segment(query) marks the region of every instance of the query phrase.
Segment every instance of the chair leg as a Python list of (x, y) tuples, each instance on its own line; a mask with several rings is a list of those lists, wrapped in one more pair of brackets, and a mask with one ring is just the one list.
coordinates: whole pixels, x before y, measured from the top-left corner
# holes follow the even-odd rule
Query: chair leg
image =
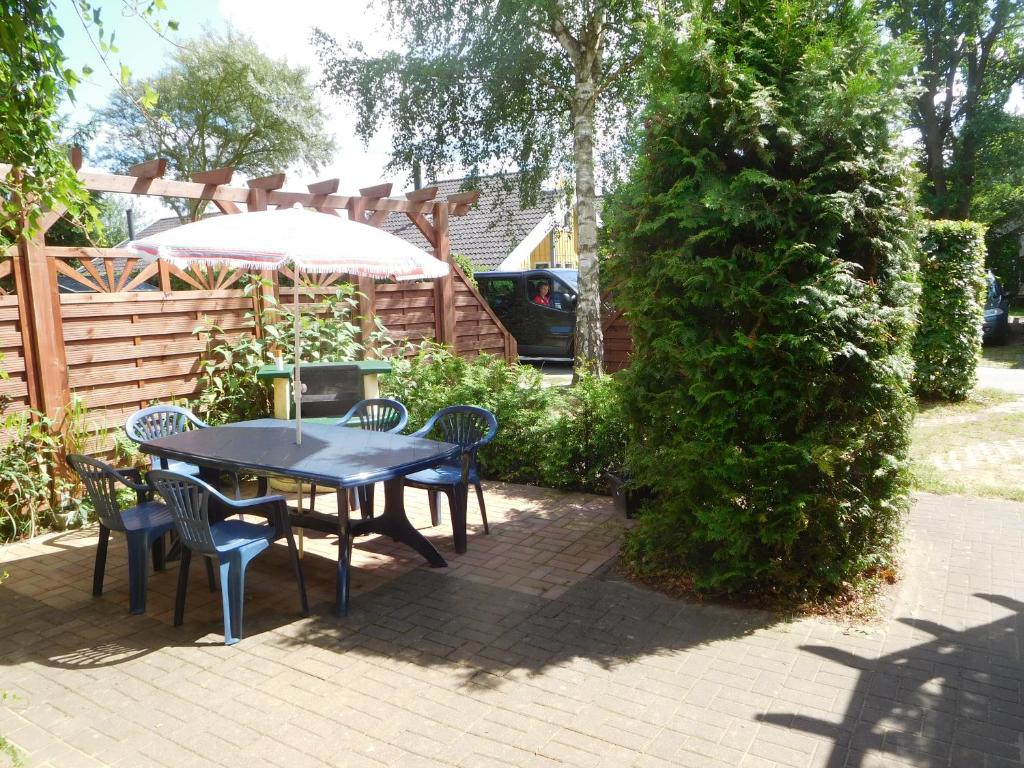
[(445, 488), (445, 493), (448, 500), (452, 525), (453, 535), (456, 552), (461, 554), (466, 551), (466, 538), (467, 530), (466, 525), (468, 501), (468, 486), (449, 486)]
[(237, 473), (231, 473), (231, 477), (235, 498), (236, 500), (241, 499), (241, 492), (240, 487), (239, 478)]
[(237, 624), (233, 621), (234, 617), (237, 589), (235, 574), (238, 569), (235, 562), (235, 558), (232, 553), (227, 561), (221, 561), (219, 565), (225, 644), (230, 645), (237, 643), (239, 639), (235, 633)]
[(477, 499), (483, 522), (485, 534), (490, 535), (489, 527), (481, 482), (477, 481), (474, 485), (476, 490)]
[(92, 596), (101, 596), (103, 588), (105, 565), (110, 534), (110, 530), (101, 524), (99, 527), (99, 537), (97, 547), (94, 569), (93, 587)]
[(440, 513), (438, 503), (438, 492), (434, 490), (428, 490), (428, 502), (432, 526), (438, 526), (441, 521)]
[[(217, 586), (215, 576), (215, 571), (212, 560), (208, 557), (204, 557), (210, 592), (216, 592)], [(182, 551), (185, 551), (186, 547), (182, 547)]]
[(166, 567), (165, 540), (162, 534), (152, 541), (151, 547), (154, 571), (164, 571)]
[(257, 480), (257, 488), (256, 497), (262, 497), (268, 495), (268, 478), (264, 476), (259, 476)]
[(148, 577), (149, 544), (145, 532), (133, 531), (127, 533), (130, 604), (130, 613), (135, 614), (141, 614), (145, 612), (147, 583)]
[(284, 532), (297, 581), (299, 591), (301, 611), (303, 616), (309, 616), (309, 609), (303, 571), (299, 560), (297, 547), (290, 526)]
[[(192, 552), (186, 547), (182, 547), (180, 560), (178, 581), (175, 604), (174, 622), (174, 626), (179, 626), (183, 623), (183, 619), (189, 572)], [(204, 559), (211, 568), (209, 559), (204, 557)]]
[(309, 513), (315, 513), (315, 503), (316, 499), (317, 487), (315, 483), (310, 483), (309, 492)]

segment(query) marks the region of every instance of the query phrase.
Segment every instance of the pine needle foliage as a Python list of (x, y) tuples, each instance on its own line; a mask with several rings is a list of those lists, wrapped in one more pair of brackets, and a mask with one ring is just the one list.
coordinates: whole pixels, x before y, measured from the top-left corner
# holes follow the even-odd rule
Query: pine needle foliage
[(633, 428), (629, 464), (635, 484), (651, 489), (655, 498), (627, 542), (626, 556), (635, 572), (686, 578), (698, 591), (816, 598), (839, 590), (863, 572), (888, 565), (908, 500), (906, 461), (911, 410), (909, 343), (914, 323), (917, 218), (908, 163), (898, 144), (913, 52), (899, 42), (884, 42), (870, 3), (815, 0), (732, 0), (696, 8), (683, 30), (668, 30), (649, 75), (656, 84), (631, 178), (606, 206), (617, 302), (626, 310), (634, 335), (633, 362), (623, 391)]
[(986, 253), (985, 227), (977, 222), (942, 220), (929, 222), (923, 238), (920, 257), (921, 311), (913, 347), (916, 393), (923, 399), (939, 399), (957, 402), (965, 400), (974, 388), (977, 378), (977, 365), (982, 347), (982, 331), (987, 286), (985, 264)]

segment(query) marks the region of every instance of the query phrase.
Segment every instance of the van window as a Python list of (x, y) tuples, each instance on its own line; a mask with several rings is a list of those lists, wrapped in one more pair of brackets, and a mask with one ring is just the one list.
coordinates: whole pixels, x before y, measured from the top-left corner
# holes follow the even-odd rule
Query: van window
[[(557, 278), (536, 276), (527, 279), (527, 295), (533, 303), (542, 304), (558, 311), (571, 312), (575, 310), (575, 293), (563, 282)], [(546, 291), (542, 289), (546, 287)]]
[(515, 303), (516, 280), (510, 279), (495, 278), (480, 281), (481, 293), (489, 305), (496, 311)]

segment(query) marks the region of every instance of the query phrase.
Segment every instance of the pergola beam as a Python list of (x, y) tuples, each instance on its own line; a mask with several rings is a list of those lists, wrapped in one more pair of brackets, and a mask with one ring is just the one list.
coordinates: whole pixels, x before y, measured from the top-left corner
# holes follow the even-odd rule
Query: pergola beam
[(156, 158), (131, 166), (127, 171), (127, 175), (141, 179), (151, 179), (162, 178), (166, 170), (167, 160), (163, 158)]
[(247, 186), (252, 189), (261, 189), (269, 191), (280, 189), (284, 186), (287, 174), (281, 173), (254, 179), (247, 181)]
[(230, 183), (234, 173), (234, 167), (229, 166), (197, 173), (192, 176), (192, 181), (205, 185), (222, 186)]
[[(90, 191), (180, 198), (239, 204), (247, 203), (251, 189), (244, 187), (236, 187), (217, 182), (225, 178), (229, 169), (225, 168), (197, 174), (191, 182), (160, 178), (144, 179), (134, 176), (94, 172), (79, 172), (78, 177), (83, 186)], [(295, 204), (322, 210), (346, 210), (353, 200), (363, 200), (366, 212), (381, 211), (420, 214), (432, 214), (435, 206), (436, 188), (425, 188), (408, 194), (405, 199), (388, 197), (370, 198), (359, 196), (273, 190), (267, 192), (267, 206), (291, 207)], [(449, 212), (457, 216), (466, 203), (448, 201)], [(6, 177), (11, 171), (11, 164), (0, 164), (0, 178)]]

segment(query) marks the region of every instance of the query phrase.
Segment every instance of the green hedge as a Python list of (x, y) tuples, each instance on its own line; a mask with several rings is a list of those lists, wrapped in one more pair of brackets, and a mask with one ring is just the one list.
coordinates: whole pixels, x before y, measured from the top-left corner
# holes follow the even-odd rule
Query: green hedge
[(920, 398), (959, 401), (966, 399), (976, 383), (976, 369), (982, 343), (982, 327), (986, 294), (985, 245), (985, 226), (967, 221), (934, 221), (929, 223), (922, 240), (920, 262), (921, 304), (919, 323), (913, 346), (915, 366), (915, 390)]
[(584, 377), (572, 388), (543, 388), (541, 372), (531, 366), (512, 364), (486, 354), (471, 360), (458, 357), (443, 348), (430, 344), (412, 358), (395, 361), (393, 372), (381, 379), (382, 394), (402, 401), (410, 410), (409, 432), (417, 430), (438, 409), (455, 404), (477, 405), (494, 412), (500, 426), (496, 439), (479, 454), (480, 469), (485, 478), (542, 485), (561, 489), (603, 493), (608, 489), (603, 472), (623, 466), (627, 429), (620, 402), (620, 386), (613, 377)]
[(909, 349), (915, 309), (916, 214), (911, 179), (899, 143), (900, 117), (909, 94), (911, 50), (881, 40), (870, 3), (734, 1), (693, 11), (683, 41), (667, 28), (649, 74), (652, 97), (630, 180), (605, 203), (605, 220), (612, 242), (616, 303), (629, 313), (634, 345), (624, 395), (633, 433), (627, 461), (635, 482), (655, 494), (627, 542), (627, 563), (642, 576), (670, 575), (709, 592), (813, 597), (834, 592), (866, 570), (889, 564), (908, 498), (906, 459), (912, 406)]

